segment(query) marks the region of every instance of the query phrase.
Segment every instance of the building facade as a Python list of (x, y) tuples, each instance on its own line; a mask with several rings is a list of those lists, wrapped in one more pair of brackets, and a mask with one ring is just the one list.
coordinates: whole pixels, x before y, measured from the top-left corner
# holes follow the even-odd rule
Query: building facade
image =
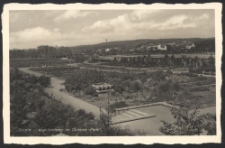
[(113, 88), (112, 87), (114, 86), (107, 83), (94, 83), (96, 84), (92, 84), (92, 86), (95, 90), (99, 97), (100, 96), (106, 96), (108, 93), (113, 91)]

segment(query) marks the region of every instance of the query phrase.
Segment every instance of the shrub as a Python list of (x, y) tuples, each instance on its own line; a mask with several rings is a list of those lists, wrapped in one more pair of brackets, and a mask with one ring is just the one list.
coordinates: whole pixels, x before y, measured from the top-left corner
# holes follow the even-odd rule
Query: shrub
[(170, 89), (177, 91), (179, 91), (181, 89), (179, 83), (176, 82), (172, 84), (172, 88)]
[(84, 89), (84, 94), (88, 95), (97, 96), (97, 94), (94, 88), (90, 86)]
[(44, 76), (45, 75), (41, 76), (38, 78), (39, 83), (44, 86), (46, 86), (50, 85), (50, 79), (51, 81), (50, 77)]
[(113, 85), (113, 88), (116, 92), (121, 93), (126, 90), (124, 88), (121, 84), (116, 83), (118, 84)]
[(118, 102), (116, 102), (110, 105), (110, 110), (115, 110), (117, 108), (127, 107), (128, 105), (127, 106), (126, 102), (122, 101)]
[(143, 84), (140, 80), (136, 80), (132, 82), (131, 82), (130, 86), (130, 90), (135, 93), (136, 92), (141, 91), (143, 88)]
[(171, 81), (166, 81), (166, 82), (159, 85), (159, 92), (166, 92), (170, 90), (172, 84)]

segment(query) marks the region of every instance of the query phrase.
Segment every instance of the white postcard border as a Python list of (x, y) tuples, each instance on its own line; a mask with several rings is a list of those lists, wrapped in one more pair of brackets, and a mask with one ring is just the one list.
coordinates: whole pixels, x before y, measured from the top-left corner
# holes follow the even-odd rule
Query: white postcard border
[[(3, 36), (3, 108), (4, 130), (4, 143), (11, 144), (54, 144), (56, 145), (73, 143), (92, 144), (101, 144), (105, 143), (116, 144), (135, 144), (139, 143), (146, 144), (160, 143), (165, 144), (187, 144), (216, 143), (221, 143), (221, 94), (222, 79), (221, 75), (222, 43), (222, 4), (218, 3), (194, 4), (154, 4), (150, 5), (140, 4), (133, 5), (119, 4), (97, 4), (99, 5), (83, 4), (80, 3), (76, 4), (59, 5), (51, 4), (39, 4), (35, 5), (27, 4), (19, 4), (13, 3), (11, 4), (7, 4), (4, 6), (4, 10), (2, 14)], [(10, 121), (9, 88), (10, 87), (9, 82), (9, 10), (49, 10), (55, 10), (100, 10), (137, 9), (215, 9), (215, 28), (216, 50), (215, 56), (216, 62), (216, 98), (217, 132), (217, 136), (123, 136), (117, 137), (113, 136), (105, 137), (91, 137), (89, 136), (85, 137), (81, 136), (77, 137), (16, 137), (10, 137)]]

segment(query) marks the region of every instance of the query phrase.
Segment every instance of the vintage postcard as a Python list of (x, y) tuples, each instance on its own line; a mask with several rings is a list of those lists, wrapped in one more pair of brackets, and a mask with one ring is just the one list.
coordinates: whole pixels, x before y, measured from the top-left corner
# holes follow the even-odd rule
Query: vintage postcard
[(106, 4), (94, 5), (77, 3), (65, 5), (47, 4), (34, 5), (28, 4), (6, 4), (2, 13), (3, 37), (3, 91), (4, 143), (25, 144), (55, 144), (55, 145), (72, 143), (93, 144), (109, 143), (120, 144), (134, 144), (138, 143), (149, 144), (159, 143), (168, 144), (182, 144), (221, 143), (221, 85), (222, 28), (221, 20), (222, 4), (218, 3), (194, 4), (176, 4), (172, 5), (162, 4), (147, 5), (143, 4), (130, 5), (122, 4)]

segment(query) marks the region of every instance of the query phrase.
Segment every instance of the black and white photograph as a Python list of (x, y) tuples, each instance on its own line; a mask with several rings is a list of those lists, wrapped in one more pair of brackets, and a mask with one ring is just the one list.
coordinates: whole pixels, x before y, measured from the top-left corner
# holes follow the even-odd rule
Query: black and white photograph
[[(126, 137), (135, 143), (135, 137), (153, 140), (152, 143), (171, 137), (182, 138), (181, 141), (173, 139), (173, 142), (181, 143), (186, 138), (186, 143), (198, 143), (198, 138), (204, 141), (220, 142), (221, 130), (220, 124), (221, 102), (221, 66), (222, 44), (221, 15), (221, 5), (217, 3), (212, 4), (174, 5), (125, 5), (113, 4), (109, 6), (77, 4), (71, 6), (57, 5), (40, 5), (10, 4), (6, 5), (2, 16), (3, 22), (3, 59), (4, 75), (3, 79), (4, 87), (4, 118), (6, 141), (10, 142), (14, 140), (20, 142), (19, 138), (25, 138), (22, 143), (31, 143), (26, 138), (34, 138), (35, 143), (39, 143), (46, 137), (67, 139), (82, 137), (84, 142), (89, 138), (111, 137), (121, 139), (113, 142), (123, 142), (122, 137)], [(56, 143), (63, 142), (58, 139)], [(154, 137), (158, 138), (154, 142)]]

